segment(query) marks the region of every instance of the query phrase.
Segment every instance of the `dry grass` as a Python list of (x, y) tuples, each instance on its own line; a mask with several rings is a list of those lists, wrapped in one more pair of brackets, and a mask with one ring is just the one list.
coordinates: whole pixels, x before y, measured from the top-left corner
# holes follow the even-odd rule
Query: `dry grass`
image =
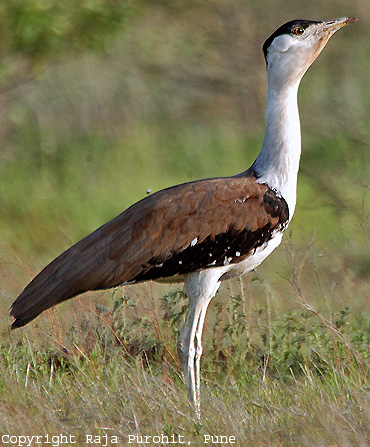
[[(235, 437), (235, 446), (323, 446), (368, 445), (370, 440), (369, 343), (368, 285), (343, 270), (327, 270), (328, 256), (322, 261), (313, 244), (306, 250), (294, 250), (288, 239), (279, 256), (285, 251), (290, 271), (287, 280), (280, 279), (281, 289), (265, 278), (251, 275), (248, 280), (226, 283), (211, 307), (205, 331), (205, 351), (203, 360), (202, 407), (202, 423), (194, 421), (186, 399), (175, 349), (176, 336), (186, 308), (186, 300), (176, 289), (161, 285), (149, 284), (111, 292), (85, 295), (48, 312), (26, 328), (11, 333), (3, 326), (0, 366), (0, 433), (17, 435), (72, 434), (79, 445), (84, 445), (87, 435), (115, 437), (121, 445), (147, 445), (136, 438), (135, 444), (129, 444), (130, 436), (166, 436), (170, 439), (184, 439), (197, 446), (203, 445), (205, 435)], [(17, 287), (19, 273), (12, 267), (6, 269), (1, 283)], [(274, 258), (266, 267), (266, 278), (274, 271)]]

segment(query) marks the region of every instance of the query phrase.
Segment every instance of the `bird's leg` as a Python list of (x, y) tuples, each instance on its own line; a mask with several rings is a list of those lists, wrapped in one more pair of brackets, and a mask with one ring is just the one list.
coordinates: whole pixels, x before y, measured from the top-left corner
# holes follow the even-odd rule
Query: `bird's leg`
[[(212, 299), (212, 295), (203, 305), (199, 318), (196, 330), (195, 337), (195, 358), (194, 362), (195, 366), (195, 388), (196, 400), (200, 405), (200, 361), (203, 349), (202, 348), (202, 333), (206, 314), (209, 303)], [(199, 412), (200, 414), (200, 407)]]
[(198, 397), (196, 392), (194, 366), (195, 352), (195, 334), (201, 309), (199, 306), (193, 306), (189, 300), (189, 307), (184, 326), (180, 334), (177, 346), (178, 353), (183, 372), (185, 384), (189, 401), (193, 404), (197, 419), (199, 417), (199, 406)]
[(189, 307), (184, 326), (180, 334), (177, 346), (178, 353), (184, 376), (185, 385), (187, 390), (188, 397), (194, 408), (196, 418), (200, 419), (200, 359), (202, 352), (202, 348), (201, 339), (203, 326), (207, 308), (210, 301), (215, 294), (219, 286), (219, 276), (218, 272), (202, 271), (189, 276), (184, 287), (189, 299)]

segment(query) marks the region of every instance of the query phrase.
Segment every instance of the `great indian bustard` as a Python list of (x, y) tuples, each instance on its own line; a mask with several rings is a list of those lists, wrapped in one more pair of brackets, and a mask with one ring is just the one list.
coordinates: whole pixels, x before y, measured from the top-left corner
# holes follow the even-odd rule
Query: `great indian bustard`
[(155, 193), (134, 204), (121, 214), (74, 245), (49, 264), (30, 282), (11, 307), (11, 314), (14, 318), (12, 329), (23, 326), (54, 305), (89, 290), (103, 289), (151, 280), (185, 281), (184, 288), (189, 300), (188, 313), (178, 341), (178, 351), (188, 396), (198, 417), (200, 413), (200, 360), (202, 352), (202, 330), (208, 304), (218, 289), (221, 281), (249, 272), (257, 266), (280, 244), (283, 233), (292, 218), (295, 209), (297, 177), (301, 148), (300, 124), (297, 103), (298, 86), (304, 74), (336, 31), (358, 19), (348, 17), (327, 21), (294, 20), (281, 26), (264, 42), (263, 49), (266, 62), (268, 83), (265, 136), (260, 153), (251, 167), (247, 171), (232, 177), (207, 179), (178, 185)]

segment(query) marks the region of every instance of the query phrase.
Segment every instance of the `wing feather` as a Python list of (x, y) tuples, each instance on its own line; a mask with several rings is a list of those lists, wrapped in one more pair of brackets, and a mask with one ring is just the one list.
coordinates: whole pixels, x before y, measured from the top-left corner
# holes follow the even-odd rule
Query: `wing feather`
[(225, 258), (238, 262), (271, 235), (272, 231), (279, 226), (283, 226), (288, 219), (287, 203), (265, 185), (257, 184), (253, 178), (241, 177), (231, 177), (204, 180), (182, 184), (158, 192), (138, 202), (64, 252), (41, 271), (24, 290), (12, 305), (11, 312), (15, 319), (12, 327), (22, 326), (53, 305), (86, 291), (113, 287), (120, 284), (183, 275), (198, 269), (221, 265)]

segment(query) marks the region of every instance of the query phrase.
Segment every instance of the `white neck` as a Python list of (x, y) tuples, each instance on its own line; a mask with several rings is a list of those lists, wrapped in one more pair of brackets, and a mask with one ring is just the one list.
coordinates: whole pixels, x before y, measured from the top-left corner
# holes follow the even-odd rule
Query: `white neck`
[(258, 183), (265, 183), (271, 188), (275, 189), (287, 202), (289, 209), (289, 221), (292, 217), (295, 209), (296, 199), (297, 176), (301, 151), (301, 139), (300, 124), (297, 101), (297, 96), (299, 81), (294, 84), (285, 83), (279, 76), (274, 76), (271, 72), (268, 80), (267, 105), (265, 114), (266, 126), (266, 131), (262, 147), (253, 167), (258, 176)]

